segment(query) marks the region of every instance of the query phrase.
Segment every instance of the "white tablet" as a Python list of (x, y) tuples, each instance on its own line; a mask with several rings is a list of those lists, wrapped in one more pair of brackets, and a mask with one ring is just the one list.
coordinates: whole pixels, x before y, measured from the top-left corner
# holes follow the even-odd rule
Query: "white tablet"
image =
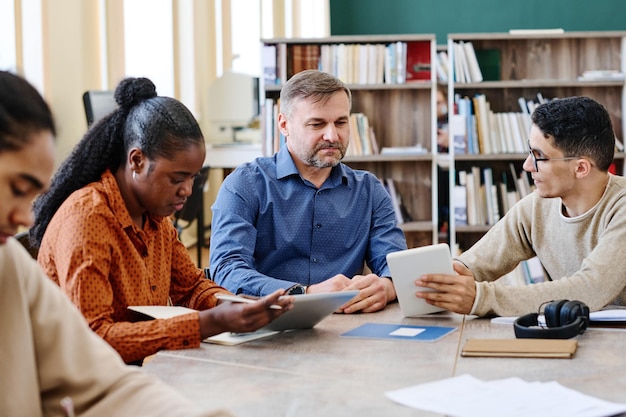
[(293, 309), (283, 314), (262, 329), (275, 330), (276, 331), (312, 328), (323, 319), (334, 312), (340, 307), (358, 294), (358, 290), (312, 294), (294, 295), (294, 300)]
[(422, 299), (416, 297), (416, 291), (433, 291), (427, 288), (415, 286), (415, 282), (421, 275), (432, 273), (455, 274), (452, 265), (452, 260), (449, 245), (442, 243), (390, 253), (386, 256), (401, 311), (404, 317), (412, 317), (440, 311), (445, 309), (428, 304)]

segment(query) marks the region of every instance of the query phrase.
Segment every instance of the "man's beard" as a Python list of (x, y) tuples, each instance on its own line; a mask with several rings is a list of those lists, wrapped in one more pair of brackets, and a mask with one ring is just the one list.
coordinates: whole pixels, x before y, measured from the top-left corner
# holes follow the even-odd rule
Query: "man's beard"
[[(307, 159), (307, 163), (311, 166), (318, 168), (334, 167), (338, 165), (340, 161), (344, 158), (345, 154), (345, 148), (342, 144), (338, 143), (337, 144), (329, 145), (326, 144), (318, 146), (313, 150)], [(323, 160), (317, 156), (318, 152), (322, 149), (326, 149), (328, 148), (332, 148), (338, 150), (340, 154), (338, 158), (334, 158), (329, 161), (327, 156)]]

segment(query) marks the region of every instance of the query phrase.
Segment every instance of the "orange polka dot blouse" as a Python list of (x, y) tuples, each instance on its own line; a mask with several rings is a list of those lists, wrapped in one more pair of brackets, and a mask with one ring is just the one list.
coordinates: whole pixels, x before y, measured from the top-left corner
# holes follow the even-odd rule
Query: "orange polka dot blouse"
[(98, 182), (92, 183), (73, 193), (61, 206), (50, 222), (39, 250), (38, 261), (49, 277), (59, 285), (86, 318), (91, 328), (117, 350), (127, 363), (138, 361), (162, 349), (180, 349), (200, 346), (199, 314), (193, 313), (169, 319), (138, 321), (136, 315), (126, 307), (133, 305), (166, 305), (170, 296), (173, 304), (200, 310), (214, 307), (218, 301), (213, 294), (227, 291), (204, 277), (203, 271), (196, 267), (187, 250), (179, 240), (175, 229), (169, 217), (148, 217), (142, 230), (134, 224), (122, 198), (115, 177), (107, 170)]

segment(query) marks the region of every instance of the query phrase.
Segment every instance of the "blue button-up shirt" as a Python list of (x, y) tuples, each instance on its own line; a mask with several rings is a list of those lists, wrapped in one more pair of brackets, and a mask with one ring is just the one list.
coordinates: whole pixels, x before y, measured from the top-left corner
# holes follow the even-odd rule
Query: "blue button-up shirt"
[(261, 296), (297, 283), (308, 286), (322, 282), (338, 274), (343, 274), (350, 278), (363, 272), (364, 263), (378, 276), (390, 276), (385, 256), (391, 252), (406, 249), (406, 242), (403, 232), (397, 226), (393, 208), (389, 195), (379, 180), (369, 172), (354, 170), (343, 164), (333, 167), (330, 176), (319, 189), (301, 177), (285, 145), (274, 157), (258, 158), (239, 167), (224, 180), (213, 207), (212, 228), (210, 243), (210, 264), (212, 280), (233, 292)]

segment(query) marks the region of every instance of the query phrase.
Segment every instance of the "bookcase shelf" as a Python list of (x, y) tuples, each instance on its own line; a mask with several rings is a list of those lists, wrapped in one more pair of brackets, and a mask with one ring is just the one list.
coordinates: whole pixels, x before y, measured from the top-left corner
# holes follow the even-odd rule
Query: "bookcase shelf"
[[(458, 99), (469, 98), (474, 110), (476, 104), (475, 97), (483, 95), (488, 104), (487, 111), (494, 113), (522, 113), (522, 107), (518, 99), (539, 101), (545, 99), (573, 96), (588, 96), (603, 104), (610, 113), (617, 139), (623, 144), (626, 119), (623, 115), (626, 104), (626, 85), (623, 76), (626, 72), (626, 32), (619, 31), (585, 32), (543, 33), (520, 35), (506, 33), (464, 34), (448, 34), (448, 53), (451, 69), (455, 68), (455, 60), (460, 59), (458, 44), (470, 43), (476, 54), (480, 69), (489, 71), (489, 76), (480, 82), (458, 82), (460, 77), (450, 76), (447, 81), (449, 109), (455, 109)], [(498, 153), (460, 153), (451, 146), (449, 167), (450, 177), (450, 210), (449, 235), (451, 245), (457, 244), (461, 250), (467, 249), (492, 226), (482, 220), (482, 224), (461, 224), (463, 204), (468, 204), (469, 199), (482, 200), (483, 210), (487, 199), (477, 194), (462, 200), (463, 190), (456, 190), (460, 177), (474, 168), (480, 177), (477, 183), (486, 196), (484, 171), (488, 169), (497, 189), (496, 203), (501, 217), (504, 213), (501, 195), (518, 183), (512, 175), (524, 176), (522, 165), (527, 156), (526, 152)], [(610, 71), (617, 72), (617, 78), (578, 79), (587, 71)], [(500, 141), (506, 141), (506, 129), (495, 129), (487, 122), (488, 127), (492, 129), (485, 135), (478, 132), (478, 140), (491, 136)], [(624, 175), (624, 154), (621, 148), (614, 158), (615, 173)], [(478, 120), (480, 115), (471, 115), (484, 130), (485, 123)], [(521, 127), (524, 116), (517, 116)], [(526, 143), (528, 131), (522, 139)], [(459, 106), (454, 113), (459, 115)]]
[[(369, 170), (385, 183), (392, 181), (405, 215), (400, 225), (405, 233), (409, 248), (438, 242), (437, 196), (436, 135), (436, 77), (435, 68), (436, 40), (434, 35), (337, 36), (323, 38), (297, 39), (288, 38), (262, 39), (263, 75), (261, 92), (264, 105), (262, 121), (265, 154), (270, 155), (277, 150), (276, 130), (272, 127), (277, 111), (277, 103), (282, 84), (297, 71), (310, 68), (318, 68), (331, 73), (346, 82), (352, 93), (352, 113), (364, 113), (374, 133), (378, 150), (392, 147), (392, 153), (348, 154), (343, 162), (356, 169)], [(333, 64), (327, 64), (327, 56), (333, 56)], [(356, 140), (353, 128), (351, 141)], [(348, 65), (347, 73), (342, 65)], [(397, 58), (406, 56), (405, 61)], [(421, 152), (415, 151), (417, 146)]]

